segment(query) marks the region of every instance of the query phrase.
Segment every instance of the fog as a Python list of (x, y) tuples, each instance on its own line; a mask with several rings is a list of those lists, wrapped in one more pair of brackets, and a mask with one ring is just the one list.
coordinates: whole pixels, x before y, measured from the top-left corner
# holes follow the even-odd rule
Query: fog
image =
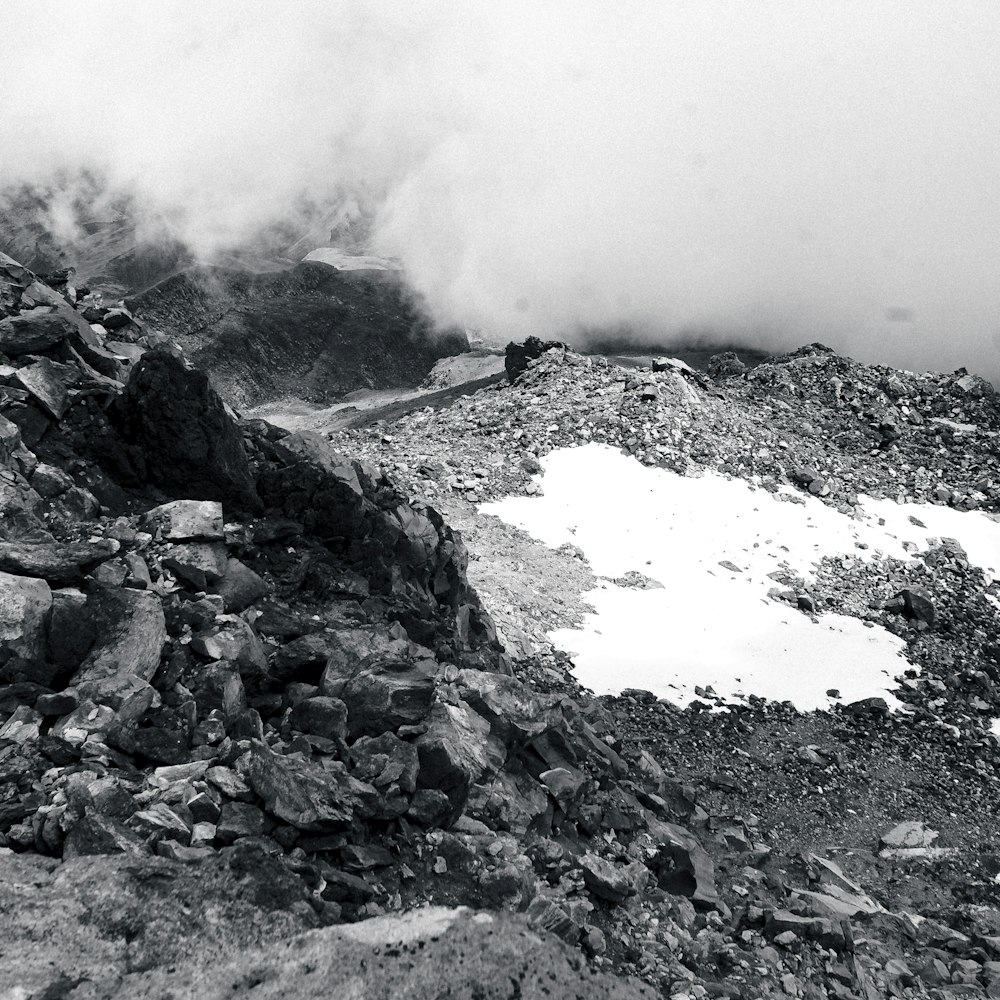
[(531, 334), (580, 340), (596, 330), (623, 329), (654, 342), (696, 338), (782, 349), (818, 339), (865, 360), (943, 369), (964, 365), (1000, 380), (1000, 75), (996, 63), (1000, 5), (989, 2), (786, 2), (498, 3), (173, 2), (7, 0), (0, 49), (0, 184), (56, 185), (50, 224), (69, 229), (80, 170), (101, 179), (102, 198), (128, 194), (139, 209), (146, 234), (179, 236), (200, 254), (237, 244), (278, 220), (307, 228), (334, 208), (374, 214), (370, 251), (395, 257), (438, 322), (479, 328), (499, 341)]

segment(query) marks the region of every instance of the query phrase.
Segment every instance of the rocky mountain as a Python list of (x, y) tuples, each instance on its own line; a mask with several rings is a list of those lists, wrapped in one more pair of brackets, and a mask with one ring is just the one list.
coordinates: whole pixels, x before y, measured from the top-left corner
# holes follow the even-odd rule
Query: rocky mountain
[(233, 405), (243, 408), (290, 397), (325, 404), (358, 389), (418, 386), (438, 360), (470, 349), (463, 333), (439, 334), (417, 308), (393, 271), (339, 270), (322, 263), (306, 262), (284, 271), (252, 273), (205, 267), (186, 270), (127, 300), (128, 306), (147, 329), (174, 338), (193, 361), (211, 376), (214, 387)]
[[(903, 560), (823, 565), (815, 582), (781, 579), (770, 598), (812, 616), (832, 607), (896, 632), (919, 669), (898, 684), (906, 716), (873, 699), (806, 714), (785, 703), (724, 704), (707, 691), (684, 711), (644, 690), (599, 699), (576, 683), (569, 660), (546, 639), (554, 624), (572, 615), (588, 569), (577, 551), (550, 552), (478, 512), (483, 499), (538, 491), (541, 462), (556, 448), (600, 440), (652, 465), (696, 476), (710, 470), (851, 511), (860, 493), (924, 499), (952, 510), (997, 512), (999, 407), (991, 386), (969, 374), (915, 375), (862, 366), (815, 345), (750, 369), (726, 356), (703, 375), (667, 358), (633, 370), (537, 341), (511, 353), (511, 379), (361, 427), (325, 435), (237, 417), (177, 343), (129, 310), (45, 282), (6, 256), (0, 264), (0, 996), (26, 998), (150, 996), (762, 997), (993, 996), (1000, 990), (1000, 909), (996, 886), (999, 745), (988, 724), (1000, 712), (996, 586), (947, 539)], [(365, 301), (374, 278), (306, 270), (286, 278), (305, 299), (313, 280)], [(199, 352), (197, 286), (158, 303)], [(266, 286), (223, 277), (229, 296), (267, 312)], [(267, 323), (242, 319), (263, 338)]]
[[(58, 199), (50, 192), (6, 190), (0, 203), (0, 249), (39, 273), (86, 289), (110, 303), (124, 300), (150, 334), (161, 334), (181, 344), (189, 358), (208, 375), (228, 403), (243, 409), (290, 398), (323, 405), (361, 389), (418, 387), (437, 361), (470, 349), (464, 332), (436, 330), (400, 281), (398, 272), (361, 253), (367, 222), (356, 212), (315, 210), (304, 233), (286, 226), (260, 233), (237, 248), (197, 256), (183, 243), (138, 224), (134, 207), (126, 201), (104, 205), (93, 183), (82, 186), (76, 202), (62, 207), (68, 236), (54, 232), (52, 216)], [(330, 242), (339, 249), (317, 250), (319, 262), (303, 257)]]

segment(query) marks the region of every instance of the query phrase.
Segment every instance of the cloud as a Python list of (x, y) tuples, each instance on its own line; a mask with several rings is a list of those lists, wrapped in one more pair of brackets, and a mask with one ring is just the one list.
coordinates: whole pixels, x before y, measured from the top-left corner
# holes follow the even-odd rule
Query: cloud
[(168, 231), (203, 252), (245, 240), (262, 227), (353, 197), (376, 217), (373, 251), (399, 256), (410, 280), (439, 322), (480, 327), (499, 339), (527, 334), (583, 338), (587, 331), (624, 327), (653, 341), (694, 335), (783, 348), (818, 339), (864, 359), (917, 367), (972, 367), (1000, 377), (1000, 81), (990, 43), (1000, 28), (1000, 6), (977, 0), (946, 6), (924, 0), (812, 4), (775, 0), (751, 4), (703, 2), (397, 3), (275, 2), (30, 2), (9, 0), (5, 20), (19, 27), (0, 40), (0, 184), (74, 177), (84, 168), (105, 179), (111, 196), (128, 193), (151, 231)]

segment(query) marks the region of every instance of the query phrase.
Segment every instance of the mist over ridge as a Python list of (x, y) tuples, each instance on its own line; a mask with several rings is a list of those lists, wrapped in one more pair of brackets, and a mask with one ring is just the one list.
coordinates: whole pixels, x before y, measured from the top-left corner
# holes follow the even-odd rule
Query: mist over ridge
[(581, 339), (584, 331), (624, 327), (654, 342), (696, 335), (778, 349), (818, 339), (863, 360), (944, 369), (965, 365), (1000, 380), (1000, 80), (993, 54), (1000, 9), (991, 3), (685, 4), (403, 4), (214, 2), (201, 8), (172, 0), (149, 7), (111, 0), (10, 4), (10, 23), (44, 22), (45, 31), (13, 31), (0, 42), (0, 186), (36, 185), (51, 193), (48, 225), (69, 232), (79, 219), (73, 200), (84, 196), (96, 212), (127, 195), (149, 236), (178, 237), (200, 253), (237, 244), (276, 222), (304, 228), (346, 212), (373, 218), (370, 250), (397, 259), (438, 323), (478, 327), (499, 340), (531, 334)]

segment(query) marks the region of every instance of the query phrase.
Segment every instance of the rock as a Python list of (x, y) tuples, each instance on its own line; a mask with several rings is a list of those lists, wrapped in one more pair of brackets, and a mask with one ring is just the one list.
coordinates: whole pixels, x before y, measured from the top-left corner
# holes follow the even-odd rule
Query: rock
[(265, 817), (262, 811), (252, 804), (241, 802), (227, 802), (222, 805), (221, 814), (216, 826), (216, 837), (222, 844), (231, 844), (241, 837), (254, 837), (263, 834), (265, 827)]
[(173, 572), (176, 577), (198, 591), (206, 591), (210, 585), (220, 580), (226, 569), (227, 556), (225, 546), (221, 543), (199, 542), (190, 542), (170, 546), (161, 559), (163, 566)]
[(248, 777), (254, 790), (264, 802), (267, 811), (299, 830), (310, 833), (325, 833), (348, 829), (353, 818), (355, 801), (337, 774), (313, 763), (275, 754), (263, 744), (254, 742), (252, 748)]
[(571, 945), (576, 944), (580, 940), (581, 927), (563, 908), (557, 905), (552, 901), (541, 896), (536, 896), (528, 906), (526, 914), (532, 926), (554, 934)]
[(714, 381), (722, 381), (742, 375), (747, 371), (747, 367), (739, 359), (735, 352), (727, 351), (713, 355), (708, 361), (707, 375)]
[(699, 908), (711, 908), (717, 905), (719, 897), (715, 882), (714, 864), (711, 858), (690, 832), (673, 824), (657, 821), (650, 827), (650, 832), (660, 843), (660, 860), (659, 885), (665, 890), (687, 897)]
[(293, 729), (334, 741), (343, 741), (346, 735), (348, 710), (346, 705), (338, 699), (329, 697), (319, 696), (302, 700), (292, 708), (289, 717), (289, 722)]
[(75, 671), (81, 664), (96, 640), (98, 632), (93, 612), (87, 608), (87, 597), (80, 590), (67, 588), (56, 590), (52, 595), (52, 607), (48, 633), (47, 655), (51, 662), (64, 671)]
[(0, 666), (3, 674), (9, 674), (11, 667), (9, 661), (13, 657), (28, 664), (45, 660), (46, 646), (45, 629), (48, 615), (52, 606), (52, 595), (46, 581), (0, 572)]
[(858, 718), (872, 717), (879, 718), (885, 718), (889, 716), (889, 707), (884, 698), (875, 696), (852, 702), (844, 706), (844, 711), (848, 714)]
[(256, 573), (239, 560), (234, 558), (228, 558), (223, 568), (221, 577), (208, 585), (208, 592), (222, 596), (226, 613), (239, 613), (269, 594), (270, 589), (267, 583)]
[(879, 840), (880, 850), (891, 849), (911, 849), (930, 848), (939, 836), (938, 832), (929, 828), (921, 821), (912, 820), (902, 822), (892, 827), (881, 834)]
[(428, 827), (440, 826), (445, 824), (454, 811), (452, 801), (446, 793), (438, 789), (417, 789), (413, 796), (409, 807), (406, 813), (407, 817), (417, 824)]
[(8, 419), (4, 416), (0, 416), (0, 463), (8, 464), (16, 453), (22, 448), (22, 442), (21, 431), (17, 424)]
[(322, 891), (323, 898), (336, 902), (357, 903), (365, 903), (375, 897), (375, 889), (362, 877), (324, 866), (323, 873), (325, 885)]
[(537, 337), (531, 335), (521, 344), (510, 342), (507, 346), (505, 356), (505, 368), (509, 381), (513, 383), (528, 367), (530, 361), (537, 359), (551, 349), (566, 349), (566, 344), (556, 341), (543, 341)]
[(243, 441), (242, 433), (203, 373), (187, 369), (178, 357), (165, 351), (149, 351), (133, 369), (124, 393), (108, 412), (123, 444), (119, 453), (105, 456), (123, 477), (139, 484), (154, 483), (187, 498), (230, 502), (238, 507), (256, 509), (260, 506)]
[(17, 370), (9, 380), (9, 384), (15, 384), (27, 391), (50, 417), (57, 421), (63, 417), (69, 405), (68, 389), (76, 380), (74, 370), (68, 366), (58, 364), (46, 358), (41, 358)]
[(825, 947), (832, 948), (839, 951), (844, 949), (848, 942), (847, 933), (844, 926), (848, 922), (826, 918), (802, 916), (787, 910), (777, 909), (769, 914), (766, 921), (766, 932), (774, 938), (781, 934), (790, 931), (798, 937), (816, 941)]
[(38, 739), (42, 716), (34, 710), (25, 705), (20, 705), (0, 728), (0, 740), (8, 740), (15, 743), (22, 744)]
[(116, 854), (137, 854), (143, 852), (143, 841), (136, 833), (117, 819), (97, 813), (90, 813), (78, 821), (69, 832), (63, 845), (63, 858), (68, 859), (85, 856)]
[(578, 772), (571, 771), (565, 768), (559, 767), (542, 772), (538, 777), (541, 782), (564, 811), (568, 811), (585, 785), (586, 781), (585, 777)]
[(353, 743), (349, 752), (353, 776), (381, 790), (395, 785), (404, 793), (408, 795), (415, 793), (419, 761), (417, 749), (411, 744), (403, 741), (393, 734), (387, 733), (377, 737), (362, 737)]
[(71, 317), (72, 309), (65, 311), (45, 305), (41, 305), (23, 312), (19, 315), (0, 320), (0, 353), (13, 357), (45, 350), (66, 339), (76, 327)]
[(56, 498), (74, 486), (74, 480), (61, 470), (55, 467), (41, 463), (36, 468), (30, 478), (31, 487), (41, 496), (46, 499)]
[(906, 616), (919, 622), (923, 622), (928, 627), (933, 626), (935, 619), (935, 607), (930, 593), (924, 588), (912, 587), (901, 590), (897, 596), (903, 600)]
[(113, 557), (120, 549), (119, 543), (112, 539), (103, 539), (97, 542), (62, 543), (58, 542), (20, 542), (0, 541), (0, 570), (18, 575), (42, 578), (55, 585), (66, 585), (78, 582), (97, 565)]
[(222, 504), (216, 501), (176, 500), (148, 510), (142, 519), (151, 529), (157, 529), (164, 540), (175, 542), (212, 542), (225, 540)]
[(425, 788), (434, 788), (444, 792), (452, 802), (454, 818), (458, 816), (464, 806), (471, 784), (488, 774), (493, 774), (501, 768), (506, 758), (506, 750), (496, 738), (491, 736), (490, 725), (463, 702), (453, 705), (438, 702), (433, 707), (427, 718), (427, 730), (416, 741), (420, 764), (418, 786)]
[(41, 714), (48, 717), (65, 715), (73, 711), (78, 705), (78, 699), (74, 694), (63, 692), (43, 694), (35, 702), (35, 709)]
[(348, 708), (348, 731), (351, 738), (361, 735), (376, 735), (422, 721), (431, 708), (435, 687), (432, 661), (409, 662), (405, 660), (383, 661), (366, 667), (348, 666), (338, 657), (332, 655), (319, 684), (323, 695), (340, 699)]
[(598, 897), (614, 904), (624, 903), (629, 897), (636, 894), (637, 889), (633, 880), (625, 870), (604, 860), (589, 851), (581, 857), (579, 862), (583, 873), (584, 881), (589, 891)]
[(262, 676), (267, 668), (266, 654), (259, 638), (247, 622), (235, 614), (218, 617), (210, 628), (192, 638), (190, 648), (193, 653), (209, 661), (226, 661), (235, 665), (242, 674), (249, 676)]
[(167, 637), (164, 614), (159, 598), (151, 593), (133, 590), (99, 587), (88, 597), (86, 606), (96, 625), (96, 638), (93, 646), (73, 678), (72, 685), (80, 697), (116, 707), (131, 694), (146, 687), (159, 666), (162, 649)]
[(388, 867), (394, 863), (394, 858), (391, 852), (383, 848), (372, 845), (349, 845), (341, 850), (340, 854), (343, 865), (350, 871), (362, 871), (380, 867)]

